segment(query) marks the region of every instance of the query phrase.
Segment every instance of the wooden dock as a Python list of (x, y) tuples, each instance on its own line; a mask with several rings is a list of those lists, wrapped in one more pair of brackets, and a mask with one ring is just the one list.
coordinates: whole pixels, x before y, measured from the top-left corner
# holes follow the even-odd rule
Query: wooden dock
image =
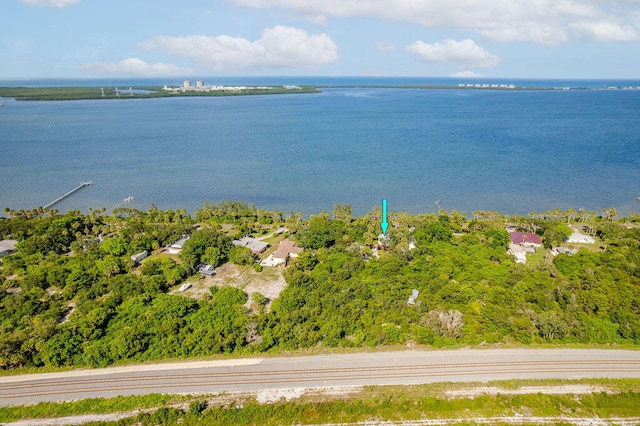
[(92, 184), (92, 182), (81, 182), (79, 185), (53, 201), (49, 203), (42, 208), (47, 209), (66, 198), (81, 189)]

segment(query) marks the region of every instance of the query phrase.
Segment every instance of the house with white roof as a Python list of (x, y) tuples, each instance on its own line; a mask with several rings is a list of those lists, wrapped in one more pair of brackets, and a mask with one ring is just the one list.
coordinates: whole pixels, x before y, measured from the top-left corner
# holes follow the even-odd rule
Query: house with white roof
[(171, 254), (179, 254), (181, 251), (183, 247), (186, 242), (191, 237), (188, 235), (184, 235), (186, 236), (183, 236), (178, 240), (173, 243), (167, 248), (167, 252)]
[(574, 229), (572, 235), (565, 241), (568, 243), (594, 244), (595, 243), (595, 239), (591, 236), (585, 235)]

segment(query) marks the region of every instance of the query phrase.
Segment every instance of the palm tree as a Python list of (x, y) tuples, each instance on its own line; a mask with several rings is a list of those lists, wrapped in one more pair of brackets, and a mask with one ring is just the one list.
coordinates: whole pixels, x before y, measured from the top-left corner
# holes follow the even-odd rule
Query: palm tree
[(617, 210), (614, 208), (616, 207), (611, 207), (608, 209), (602, 209), (603, 215), (603, 217), (606, 216), (607, 220), (612, 221), (614, 221), (617, 215)]
[(564, 212), (564, 214), (567, 218), (567, 224), (569, 224), (571, 220), (575, 218), (577, 213), (575, 209), (571, 208)]
[(280, 223), (283, 222), (284, 213), (280, 211), (274, 211), (273, 214), (273, 218), (276, 223)]

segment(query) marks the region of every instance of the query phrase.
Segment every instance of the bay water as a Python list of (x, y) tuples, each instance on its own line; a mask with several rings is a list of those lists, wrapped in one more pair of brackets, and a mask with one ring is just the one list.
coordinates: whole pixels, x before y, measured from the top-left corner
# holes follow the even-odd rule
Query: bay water
[[(22, 102), (4, 98), (0, 113), (0, 208), (25, 209), (43, 206), (86, 180), (92, 183), (54, 206), (61, 211), (122, 207), (127, 206), (146, 210), (152, 203), (163, 209), (185, 209), (192, 214), (206, 201), (241, 200), (269, 210), (315, 214), (325, 210), (330, 212), (336, 203), (350, 203), (355, 214), (362, 215), (387, 198), (390, 211), (431, 212), (440, 209), (470, 213), (477, 210), (493, 210), (506, 214), (574, 208), (598, 211), (614, 206), (621, 215), (640, 208), (640, 90), (479, 90), (372, 87), (330, 87), (317, 94), (221, 97), (178, 97), (174, 98)], [(602, 88), (600, 81), (591, 88)]]

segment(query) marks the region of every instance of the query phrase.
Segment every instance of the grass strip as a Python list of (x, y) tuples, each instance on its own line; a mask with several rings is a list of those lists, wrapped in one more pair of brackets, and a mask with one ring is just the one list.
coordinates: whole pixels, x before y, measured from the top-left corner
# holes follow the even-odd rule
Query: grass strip
[(142, 413), (134, 417), (105, 424), (132, 425), (136, 424), (145, 425), (260, 425), (327, 424), (384, 423), (391, 422), (397, 424), (425, 419), (458, 421), (474, 423), (474, 419), (497, 419), (509, 417), (531, 418), (533, 424), (537, 418), (557, 419), (566, 424), (571, 424), (570, 418), (602, 420), (609, 418), (637, 418), (640, 405), (640, 393), (630, 392), (611, 394), (605, 392), (582, 395), (546, 395), (542, 394), (481, 396), (474, 398), (446, 399), (432, 396), (415, 399), (408, 399), (401, 395), (381, 399), (318, 402), (312, 403), (283, 402), (272, 404), (249, 403), (242, 406), (213, 407), (201, 409), (202, 405), (192, 404), (187, 411), (165, 407), (151, 413)]
[(54, 418), (87, 414), (102, 414), (131, 411), (139, 409), (158, 408), (168, 405), (186, 401), (194, 398), (190, 396), (155, 394), (140, 396), (121, 396), (113, 398), (92, 398), (69, 402), (53, 403), (45, 402), (32, 405), (22, 406), (0, 407), (0, 422), (6, 422), (24, 419), (31, 419)]
[[(104, 414), (158, 408), (153, 413), (142, 413), (128, 419), (120, 420), (118, 424), (155, 423), (189, 422), (194, 419), (211, 424), (289, 424), (348, 423), (376, 420), (392, 421), (417, 420), (424, 418), (436, 419), (507, 416), (525, 414), (530, 416), (609, 417), (640, 416), (640, 379), (582, 379), (578, 380), (515, 380), (484, 383), (443, 383), (407, 386), (371, 386), (350, 394), (329, 394), (310, 392), (295, 400), (276, 402), (272, 404), (260, 404), (251, 396), (217, 396), (212, 399), (202, 395), (170, 395), (154, 394), (143, 396), (130, 396), (105, 399), (99, 398), (60, 403), (42, 403), (26, 406), (0, 407), (0, 422), (16, 421), (21, 419), (52, 418), (90, 414)], [(526, 387), (559, 387), (572, 385), (590, 386), (607, 391), (575, 395), (570, 393), (555, 395), (541, 393), (519, 394), (507, 394), (513, 390)], [(505, 392), (491, 395), (481, 394), (474, 397), (448, 397), (446, 392), (479, 387), (499, 388)], [(199, 408), (185, 411), (170, 407), (178, 404)]]

